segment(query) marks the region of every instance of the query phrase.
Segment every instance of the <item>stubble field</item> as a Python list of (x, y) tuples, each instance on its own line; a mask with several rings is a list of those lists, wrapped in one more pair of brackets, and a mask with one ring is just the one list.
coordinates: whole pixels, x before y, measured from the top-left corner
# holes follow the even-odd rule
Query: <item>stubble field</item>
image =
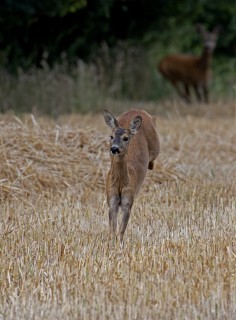
[[(92, 115), (73, 115), (61, 117), (56, 120), (29, 115), (16, 116), (12, 114), (0, 115), (0, 198), (1, 204), (0, 227), (0, 319), (198, 319), (236, 319), (236, 106), (233, 102), (216, 104), (187, 106), (169, 101), (166, 105), (137, 105), (157, 115), (157, 124), (161, 145), (161, 152), (153, 171), (149, 171), (142, 189), (135, 202), (125, 236), (125, 247), (111, 246), (108, 242), (108, 212), (105, 195), (105, 179), (109, 166), (109, 155), (108, 144), (110, 132), (103, 121), (102, 114)], [(131, 105), (123, 104), (109, 109), (117, 115)]]

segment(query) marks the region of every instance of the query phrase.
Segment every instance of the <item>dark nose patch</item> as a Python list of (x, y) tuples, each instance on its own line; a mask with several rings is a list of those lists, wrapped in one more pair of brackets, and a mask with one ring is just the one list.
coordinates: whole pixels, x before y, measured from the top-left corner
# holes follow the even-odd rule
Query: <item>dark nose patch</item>
[(111, 147), (111, 153), (114, 154), (119, 154), (120, 152), (119, 148), (117, 147)]

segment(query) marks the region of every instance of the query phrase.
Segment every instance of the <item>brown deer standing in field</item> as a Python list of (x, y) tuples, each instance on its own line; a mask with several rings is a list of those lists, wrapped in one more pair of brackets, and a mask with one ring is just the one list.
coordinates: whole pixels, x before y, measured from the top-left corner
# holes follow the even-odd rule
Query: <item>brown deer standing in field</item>
[(111, 167), (107, 177), (106, 187), (107, 201), (109, 208), (109, 221), (110, 235), (114, 239), (116, 238), (117, 220), (118, 211), (120, 206), (123, 213), (123, 216), (119, 232), (121, 244), (123, 241), (123, 237), (126, 229), (134, 199), (134, 197), (140, 190), (148, 169), (152, 170), (154, 165), (154, 160), (158, 157), (160, 146), (154, 118), (146, 112), (142, 110), (131, 109), (130, 111), (124, 112), (117, 120), (109, 111), (104, 110), (104, 118), (106, 123), (112, 130), (110, 146), (111, 158)]
[[(203, 26), (199, 25), (197, 27), (197, 31), (201, 34), (203, 42), (203, 50), (201, 56), (197, 57), (189, 55), (179, 54), (171, 55), (164, 57), (161, 61), (159, 65), (159, 70), (163, 76), (169, 80), (176, 89), (179, 95), (186, 101), (190, 103), (191, 102), (190, 95), (190, 88), (193, 87), (195, 91), (197, 98), (199, 102), (204, 101), (207, 103), (209, 102), (208, 92), (208, 88), (211, 75), (211, 65), (212, 55), (215, 48), (220, 28), (219, 26), (215, 27), (212, 32), (207, 32)], [(180, 88), (179, 83), (182, 83), (184, 87), (184, 90)]]

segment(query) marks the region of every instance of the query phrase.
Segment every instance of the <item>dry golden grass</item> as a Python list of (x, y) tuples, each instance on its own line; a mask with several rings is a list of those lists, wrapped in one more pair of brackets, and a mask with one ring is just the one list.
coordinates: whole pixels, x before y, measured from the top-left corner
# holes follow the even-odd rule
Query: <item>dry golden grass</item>
[[(231, 103), (206, 106), (183, 106), (166, 104), (167, 116), (160, 116), (161, 106), (139, 105), (147, 110), (155, 111), (159, 115), (157, 123), (161, 142), (161, 153), (154, 170), (149, 172), (141, 192), (135, 203), (125, 237), (125, 248), (111, 247), (107, 241), (108, 227), (107, 207), (105, 197), (104, 182), (109, 165), (108, 132), (101, 115), (65, 116), (55, 120), (24, 115), (18, 118), (13, 115), (1, 115), (0, 120), (0, 194), (1, 208), (0, 233), (0, 319), (215, 319), (236, 319), (236, 313), (236, 135), (235, 105)], [(127, 105), (122, 105), (122, 109), (127, 109)], [(113, 105), (112, 112), (117, 106)]]

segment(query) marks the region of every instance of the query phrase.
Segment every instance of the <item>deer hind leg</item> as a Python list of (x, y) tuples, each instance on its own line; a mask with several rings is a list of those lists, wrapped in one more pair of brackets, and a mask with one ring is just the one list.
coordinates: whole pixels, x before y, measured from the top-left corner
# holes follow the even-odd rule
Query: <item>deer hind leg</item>
[(169, 81), (170, 81), (170, 82), (175, 89), (178, 94), (182, 99), (183, 95), (183, 94), (180, 89), (178, 85), (178, 81), (176, 81), (174, 76), (163, 67), (161, 65), (160, 70), (160, 71), (165, 78)]
[(183, 96), (185, 100), (189, 103), (191, 102), (190, 96), (190, 92), (189, 85), (188, 84), (184, 84), (184, 92)]
[(203, 92), (205, 103), (209, 103), (208, 88), (205, 84), (203, 87)]
[(123, 239), (126, 228), (130, 217), (130, 214), (133, 203), (133, 197), (131, 196), (123, 196), (121, 202), (121, 209), (123, 213), (122, 221), (121, 222), (119, 234), (120, 234), (120, 239), (121, 243), (123, 243)]
[(186, 86), (185, 88), (185, 92), (182, 90), (178, 84), (178, 82), (170, 78), (169, 79), (170, 81), (176, 90), (176, 91), (180, 97), (186, 101), (186, 102), (190, 102), (190, 98), (189, 97), (186, 93)]
[(119, 208), (120, 201), (120, 197), (118, 196), (113, 196), (109, 199), (108, 203), (109, 207), (109, 237), (115, 240), (116, 236), (117, 224), (117, 216)]
[(194, 88), (198, 102), (201, 102), (202, 100), (202, 94), (201, 89), (198, 85), (194, 85)]
[(148, 165), (148, 169), (151, 170), (153, 170), (154, 166), (154, 161), (150, 161)]

